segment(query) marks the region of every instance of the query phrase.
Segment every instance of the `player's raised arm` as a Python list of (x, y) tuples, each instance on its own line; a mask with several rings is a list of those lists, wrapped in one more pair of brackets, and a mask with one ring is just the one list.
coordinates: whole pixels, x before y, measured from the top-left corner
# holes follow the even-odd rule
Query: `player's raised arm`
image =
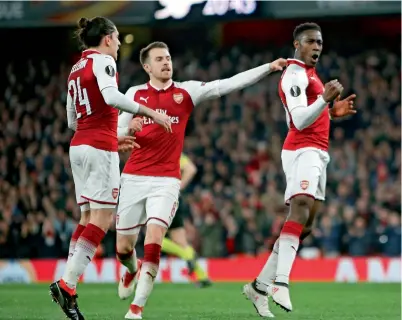
[(286, 106), (291, 116), (293, 124), (298, 130), (302, 130), (310, 126), (318, 118), (329, 102), (333, 100), (342, 92), (343, 88), (341, 84), (337, 80), (333, 80), (325, 85), (325, 90), (322, 96), (318, 97), (316, 101), (309, 105), (307, 100), (306, 91), (309, 81), (306, 73), (304, 69), (296, 65), (291, 65), (286, 71), (282, 79), (281, 84), (282, 89), (286, 97)]
[(77, 127), (77, 115), (73, 101), (71, 96), (69, 92), (67, 92), (67, 100), (66, 105), (67, 119), (68, 127), (73, 130), (75, 131)]
[(281, 58), (274, 61), (240, 73), (230, 78), (206, 82), (190, 81), (186, 83), (193, 100), (194, 105), (206, 100), (220, 97), (228, 94), (234, 91), (239, 90), (256, 83), (264, 77), (273, 72), (282, 70), (286, 65), (286, 60)]

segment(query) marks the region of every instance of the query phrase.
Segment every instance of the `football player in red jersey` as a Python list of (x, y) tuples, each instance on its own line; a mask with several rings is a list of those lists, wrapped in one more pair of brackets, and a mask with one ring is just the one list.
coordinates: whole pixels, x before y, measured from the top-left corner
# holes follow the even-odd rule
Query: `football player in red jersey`
[[(251, 283), (244, 285), (243, 292), (247, 298), (252, 301), (259, 315), (263, 317), (273, 317), (268, 307), (268, 296), (272, 296), (274, 302), (287, 311), (292, 311), (292, 306), (289, 294), (289, 276), (300, 242), (310, 234), (313, 221), (321, 202), (325, 200), (326, 174), (326, 168), (329, 161), (328, 146), (330, 119), (344, 117), (356, 113), (353, 106), (354, 94), (343, 100), (339, 99), (344, 87), (335, 79), (323, 85), (316, 71), (315, 67), (322, 52), (323, 42), (320, 27), (314, 23), (305, 23), (296, 27), (294, 31), (294, 40), (295, 54), (294, 59), (288, 59), (288, 65), (281, 78), (279, 85), (279, 94), (285, 109), (289, 130), (282, 151), (282, 165), (285, 173), (287, 185), (285, 193), (285, 201), (290, 207), (290, 212), (268, 260), (258, 277)], [(333, 107), (329, 109), (329, 103), (335, 100)]]
[(70, 143), (70, 161), (75, 187), (77, 202), (81, 206), (82, 218), (71, 239), (68, 259), (65, 271), (61, 280), (51, 284), (50, 291), (54, 301), (58, 303), (68, 318), (73, 319), (84, 319), (76, 303), (76, 286), (78, 280), (95, 254), (96, 249), (108, 230), (119, 193), (119, 158), (118, 153), (119, 147), (124, 150), (131, 149), (133, 143), (132, 138), (125, 136), (118, 138), (117, 126), (119, 110), (134, 114), (146, 116), (150, 118), (161, 127), (163, 131), (171, 131), (171, 124), (168, 116), (156, 112), (133, 101), (118, 91), (116, 65), (117, 54), (120, 44), (118, 37), (118, 32), (112, 21), (102, 17), (96, 17), (90, 20), (84, 18), (80, 19), (77, 34), (84, 48), (81, 58), (72, 68), (68, 81), (67, 107), (68, 127), (76, 131)]
[[(151, 119), (144, 118), (142, 130), (135, 135), (141, 148), (133, 150), (124, 168), (121, 180), (121, 192), (116, 222), (117, 238), (117, 258), (127, 267), (127, 271), (123, 276), (119, 285), (119, 296), (123, 299), (127, 298), (133, 293), (138, 271), (134, 248), (141, 226), (147, 226), (144, 248), (144, 257), (134, 299), (126, 315), (126, 319), (142, 319), (143, 308), (153, 288), (153, 282), (158, 272), (162, 241), (176, 213), (180, 189), (180, 157), (183, 148), (185, 129), (190, 115), (194, 108), (205, 100), (217, 98), (255, 83), (272, 72), (281, 70), (286, 64), (286, 59), (281, 59), (238, 74), (230, 78), (208, 82), (194, 81), (178, 82), (172, 81), (173, 65), (167, 44), (155, 41), (140, 51), (140, 61), (150, 78), (148, 83), (130, 88), (126, 94), (131, 99), (169, 116), (172, 124), (172, 134), (164, 136)], [(119, 116), (119, 130), (129, 129), (133, 116), (127, 112)]]

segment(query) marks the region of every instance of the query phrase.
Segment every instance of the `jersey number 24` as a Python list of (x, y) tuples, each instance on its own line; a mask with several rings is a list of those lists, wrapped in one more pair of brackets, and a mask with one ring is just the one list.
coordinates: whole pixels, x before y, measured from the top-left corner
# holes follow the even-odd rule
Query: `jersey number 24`
[(73, 90), (73, 101), (76, 111), (77, 115), (77, 119), (81, 118), (83, 113), (79, 112), (79, 107), (81, 106), (85, 106), (86, 110), (86, 114), (87, 116), (91, 114), (92, 113), (89, 99), (88, 98), (87, 90), (85, 88), (81, 88), (80, 83), (80, 77), (79, 77), (75, 80), (70, 80), (68, 87), (69, 91)]

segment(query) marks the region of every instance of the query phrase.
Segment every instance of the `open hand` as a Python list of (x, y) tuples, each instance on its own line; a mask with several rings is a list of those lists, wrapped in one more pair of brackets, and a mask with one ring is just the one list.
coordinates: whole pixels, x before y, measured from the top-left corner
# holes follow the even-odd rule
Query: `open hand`
[(123, 152), (127, 152), (132, 150), (135, 148), (140, 148), (140, 144), (139, 146), (135, 141), (135, 137), (131, 136), (121, 136), (119, 137), (118, 138), (118, 151)]
[(140, 117), (136, 117), (131, 120), (131, 121), (128, 128), (129, 128), (129, 134), (131, 135), (135, 133), (136, 132), (142, 131), (143, 120), (144, 119)]
[(153, 121), (163, 127), (166, 131), (171, 133), (172, 132), (171, 123), (170, 119), (168, 115), (156, 112), (155, 113), (153, 119)]
[(284, 66), (285, 68), (287, 64), (287, 60), (282, 58), (280, 58), (270, 63), (269, 68), (270, 66), (270, 71), (273, 72), (279, 71), (283, 70)]
[(355, 114), (358, 112), (354, 109), (354, 100), (356, 96), (357, 95), (353, 94), (342, 100), (340, 100), (340, 96), (337, 97), (332, 108), (330, 109), (330, 113), (332, 118), (340, 118)]

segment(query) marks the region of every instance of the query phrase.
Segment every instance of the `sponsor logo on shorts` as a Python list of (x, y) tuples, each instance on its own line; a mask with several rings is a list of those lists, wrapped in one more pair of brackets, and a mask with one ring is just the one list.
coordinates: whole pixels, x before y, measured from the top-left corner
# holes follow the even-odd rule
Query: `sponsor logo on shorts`
[(177, 93), (179, 94), (173, 94), (173, 98), (175, 102), (179, 104), (182, 103), (183, 99), (184, 98), (182, 93)]
[(304, 190), (306, 190), (309, 186), (309, 181), (305, 180), (302, 180), (300, 183), (300, 187)]
[(119, 189), (117, 188), (113, 188), (112, 191), (112, 195), (115, 200), (117, 198), (119, 193)]

